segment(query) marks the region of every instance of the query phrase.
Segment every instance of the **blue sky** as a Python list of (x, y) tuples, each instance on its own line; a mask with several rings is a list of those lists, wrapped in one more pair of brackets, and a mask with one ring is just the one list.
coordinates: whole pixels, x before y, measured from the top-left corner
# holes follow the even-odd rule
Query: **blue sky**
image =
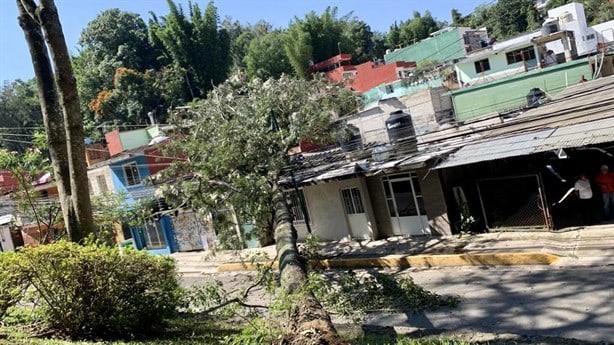
[[(453, 7), (459, 9), (464, 14), (470, 13), (478, 4), (489, 2), (485, 0), (430, 0), (426, 1), (406, 0), (245, 0), (217, 0), (215, 3), (221, 18), (228, 16), (243, 23), (254, 23), (261, 19), (268, 21), (275, 27), (286, 27), (295, 16), (301, 17), (311, 10), (321, 13), (327, 6), (337, 6), (341, 16), (352, 11), (358, 17), (367, 23), (376, 31), (385, 32), (393, 22), (410, 18), (414, 10), (422, 12), (429, 10), (439, 20), (450, 21), (450, 11)], [(150, 18), (149, 14), (150, 10), (157, 15), (165, 15), (167, 11), (166, 0), (56, 0), (68, 47), (74, 55), (78, 51), (77, 41), (81, 31), (98, 14), (106, 9), (113, 8), (139, 13), (146, 22)], [(0, 82), (17, 79), (27, 79), (33, 76), (31, 62), (23, 34), (16, 20), (17, 14), (15, 0), (0, 0)], [(203, 7), (207, 4), (207, 0), (194, 0)], [(181, 0), (177, 2), (186, 4), (188, 2)]]

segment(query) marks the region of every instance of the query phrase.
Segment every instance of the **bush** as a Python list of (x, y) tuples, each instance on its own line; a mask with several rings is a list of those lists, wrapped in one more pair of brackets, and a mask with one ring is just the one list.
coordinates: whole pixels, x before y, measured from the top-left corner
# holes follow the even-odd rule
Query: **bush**
[[(174, 315), (182, 293), (177, 281), (174, 262), (169, 258), (150, 255), (144, 252), (128, 250), (120, 254), (117, 248), (94, 245), (82, 246), (74, 243), (61, 241), (56, 243), (32, 248), (24, 248), (9, 261), (9, 266), (3, 268), (19, 278), (14, 281), (25, 281), (30, 287), (28, 293), (21, 296), (22, 304), (39, 310), (48, 328), (59, 334), (73, 338), (130, 338), (147, 333), (160, 328), (166, 319)], [(7, 278), (8, 284), (13, 284)]]
[(0, 319), (1, 321), (8, 309), (17, 303), (23, 294), (26, 287), (26, 283), (24, 277), (20, 274), (18, 270), (10, 269), (11, 267), (15, 267), (18, 259), (17, 254), (13, 252), (0, 253)]

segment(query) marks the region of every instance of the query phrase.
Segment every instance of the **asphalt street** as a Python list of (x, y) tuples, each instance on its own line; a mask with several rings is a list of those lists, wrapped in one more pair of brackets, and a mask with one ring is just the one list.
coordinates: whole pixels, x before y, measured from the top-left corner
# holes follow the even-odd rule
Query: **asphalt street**
[[(457, 308), (443, 308), (421, 312), (384, 314), (378, 313), (370, 315), (367, 323), (384, 326), (399, 326), (432, 330), (443, 330), (459, 332), (510, 333), (521, 335), (536, 335), (579, 339), (587, 341), (614, 343), (614, 265), (586, 267), (538, 266), (485, 267), (463, 267), (399, 271), (403, 275), (408, 274), (418, 283), (432, 291), (444, 295), (459, 295), (462, 301)], [(208, 275), (191, 275), (183, 277), (182, 282), (187, 285), (218, 278), (228, 290), (233, 290), (247, 285), (254, 276), (253, 272), (230, 272)], [(250, 298), (252, 302), (266, 303), (267, 298), (261, 291)]]

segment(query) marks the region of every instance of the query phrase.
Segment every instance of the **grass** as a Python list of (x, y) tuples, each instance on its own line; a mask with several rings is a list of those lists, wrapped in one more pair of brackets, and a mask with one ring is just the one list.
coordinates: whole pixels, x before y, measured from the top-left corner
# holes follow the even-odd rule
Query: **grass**
[(0, 345), (172, 345), (205, 344), (210, 344), (221, 343), (224, 337), (240, 332), (236, 325), (226, 324), (222, 323), (218, 320), (191, 318), (179, 318), (169, 322), (168, 326), (164, 330), (160, 330), (160, 334), (150, 337), (152, 338), (126, 341), (100, 342), (70, 341), (57, 339), (33, 338), (16, 329), (0, 327)]
[[(72, 341), (57, 339), (31, 338), (19, 330), (0, 326), (0, 345), (176, 345), (209, 344), (224, 344), (224, 337), (239, 333), (241, 324), (222, 323), (218, 320), (194, 318), (182, 318), (171, 321), (166, 329), (162, 330), (159, 335), (148, 339), (125, 341), (102, 342), (88, 341)], [(469, 342), (447, 338), (433, 338), (415, 339), (405, 338), (401, 336), (393, 337), (378, 335), (358, 335), (345, 334), (351, 345), (470, 345)]]

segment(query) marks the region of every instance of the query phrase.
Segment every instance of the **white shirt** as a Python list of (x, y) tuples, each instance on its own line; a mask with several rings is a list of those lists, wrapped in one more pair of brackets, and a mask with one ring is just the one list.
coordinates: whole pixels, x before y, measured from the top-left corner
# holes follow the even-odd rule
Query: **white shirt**
[(574, 185), (574, 189), (578, 192), (580, 199), (591, 199), (593, 195), (591, 187), (590, 182), (587, 180), (578, 179)]

